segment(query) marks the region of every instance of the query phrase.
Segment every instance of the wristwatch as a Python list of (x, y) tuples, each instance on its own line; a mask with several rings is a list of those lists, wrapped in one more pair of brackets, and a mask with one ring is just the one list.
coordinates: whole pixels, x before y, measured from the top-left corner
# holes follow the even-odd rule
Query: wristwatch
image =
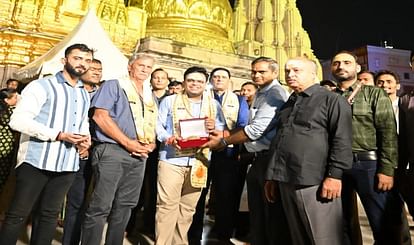
[(228, 146), (228, 142), (223, 138), (220, 139), (220, 143), (223, 147), (227, 147)]

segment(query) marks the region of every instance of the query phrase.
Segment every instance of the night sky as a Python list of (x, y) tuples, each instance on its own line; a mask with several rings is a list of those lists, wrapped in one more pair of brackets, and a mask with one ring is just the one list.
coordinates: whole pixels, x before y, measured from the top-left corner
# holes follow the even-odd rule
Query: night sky
[[(317, 0), (297, 0), (297, 4), (302, 16), (302, 25), (309, 34), (314, 52), (319, 59), (329, 59), (334, 53), (345, 49), (350, 50), (366, 45), (382, 46), (381, 44), (385, 41), (395, 48), (414, 50), (414, 0)], [(234, 0), (230, 0), (232, 5)]]

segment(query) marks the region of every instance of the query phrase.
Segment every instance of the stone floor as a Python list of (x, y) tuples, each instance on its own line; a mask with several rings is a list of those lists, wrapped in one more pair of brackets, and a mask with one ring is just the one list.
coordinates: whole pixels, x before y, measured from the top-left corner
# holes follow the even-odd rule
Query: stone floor
[[(364, 210), (359, 202), (359, 211), (360, 223), (363, 236), (363, 240), (364, 244), (373, 244), (372, 235)], [(206, 217), (203, 236), (202, 245), (218, 245), (223, 244), (218, 241), (210, 236), (210, 230), (213, 224), (212, 220)], [(132, 241), (125, 239), (123, 245), (151, 245), (155, 243), (149, 238), (141, 235), (136, 241)], [(16, 245), (24, 245), (29, 244), (30, 227), (29, 226), (26, 233), (22, 234), (21, 238)], [(52, 243), (52, 245), (57, 245), (61, 244), (61, 239), (60, 241), (62, 235), (63, 229), (59, 227), (56, 231), (55, 239)], [(411, 217), (409, 217), (411, 234), (412, 239), (414, 242), (414, 224)], [(232, 239), (231, 243), (238, 245), (242, 245), (245, 243)]]

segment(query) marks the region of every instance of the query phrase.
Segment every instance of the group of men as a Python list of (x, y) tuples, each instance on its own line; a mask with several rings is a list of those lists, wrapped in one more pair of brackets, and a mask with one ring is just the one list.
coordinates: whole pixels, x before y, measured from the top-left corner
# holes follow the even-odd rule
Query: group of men
[[(27, 218), (31, 215), (32, 223), (31, 244), (50, 244), (53, 238), (57, 216), (67, 193), (67, 203), (63, 244), (101, 244), (104, 226), (108, 222), (105, 244), (122, 244), (131, 211), (138, 203), (145, 173), (152, 169), (145, 192), (156, 193), (156, 204), (154, 226), (156, 244), (189, 244), (188, 234), (198, 203), (203, 200), (202, 189), (208, 186), (210, 173), (214, 178), (216, 201), (216, 229), (219, 239), (228, 242), (234, 233), (236, 217), (247, 166), (241, 166), (239, 159), (243, 152), (250, 156), (250, 166), (246, 177), (250, 218), (250, 244), (360, 244), (361, 239), (356, 212), (356, 192), (360, 198), (367, 214), (376, 244), (399, 244), (411, 242), (402, 200), (394, 185), (394, 171), (410, 209), (414, 210), (412, 194), (407, 183), (412, 183), (411, 168), (406, 165), (412, 161), (410, 144), (412, 133), (409, 126), (413, 119), (411, 96), (401, 99), (399, 113), (400, 149), (402, 153), (398, 163), (398, 145), (396, 113), (386, 91), (377, 87), (361, 85), (357, 78), (360, 67), (354, 54), (345, 51), (337, 53), (332, 60), (331, 69), (338, 85), (333, 92), (317, 84), (317, 64), (305, 57), (290, 58), (285, 65), (285, 81), (293, 93), (289, 96), (278, 80), (279, 64), (271, 58), (259, 57), (251, 62), (251, 83), (244, 84), (242, 93), (248, 94), (258, 87), (254, 99), (247, 100), (230, 91), (230, 71), (223, 67), (213, 69), (209, 76), (206, 68), (195, 66), (184, 71), (183, 92), (167, 96), (164, 89), (169, 75), (162, 69), (153, 70), (155, 61), (152, 56), (142, 53), (134, 53), (128, 63), (129, 78), (106, 80), (98, 89), (94, 84), (100, 81), (103, 67), (93, 56), (93, 50), (83, 44), (74, 44), (66, 49), (62, 72), (32, 82), (22, 91), (22, 97), (13, 114), (10, 124), (12, 128), (22, 133), (16, 169), (16, 189), (12, 203), (0, 230), (0, 244), (15, 244)], [(181, 123), (189, 119), (202, 119), (209, 141), (198, 147), (183, 147)], [(389, 83), (388, 73), (377, 77), (384, 84)], [(88, 195), (89, 183), (92, 176), (94, 184)], [(152, 89), (144, 82), (151, 76)], [(206, 90), (209, 80), (213, 86), (212, 92)]]

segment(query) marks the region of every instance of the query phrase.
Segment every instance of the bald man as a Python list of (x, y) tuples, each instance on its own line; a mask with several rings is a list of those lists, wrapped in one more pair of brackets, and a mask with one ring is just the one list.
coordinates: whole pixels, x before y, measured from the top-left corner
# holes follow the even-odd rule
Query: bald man
[(352, 167), (352, 136), (351, 107), (343, 97), (327, 90), (318, 84), (313, 83), (316, 79), (316, 63), (306, 58), (299, 57), (288, 60), (285, 66), (285, 79), (289, 87), (294, 91), (289, 99), (276, 115), (277, 134), (272, 143), (269, 163), (266, 174), (265, 191), (266, 199), (272, 203), (281, 201), (282, 209), (287, 221), (290, 236), (291, 244), (341, 244), (343, 234), (341, 193), (342, 183), (341, 179), (343, 171)]

